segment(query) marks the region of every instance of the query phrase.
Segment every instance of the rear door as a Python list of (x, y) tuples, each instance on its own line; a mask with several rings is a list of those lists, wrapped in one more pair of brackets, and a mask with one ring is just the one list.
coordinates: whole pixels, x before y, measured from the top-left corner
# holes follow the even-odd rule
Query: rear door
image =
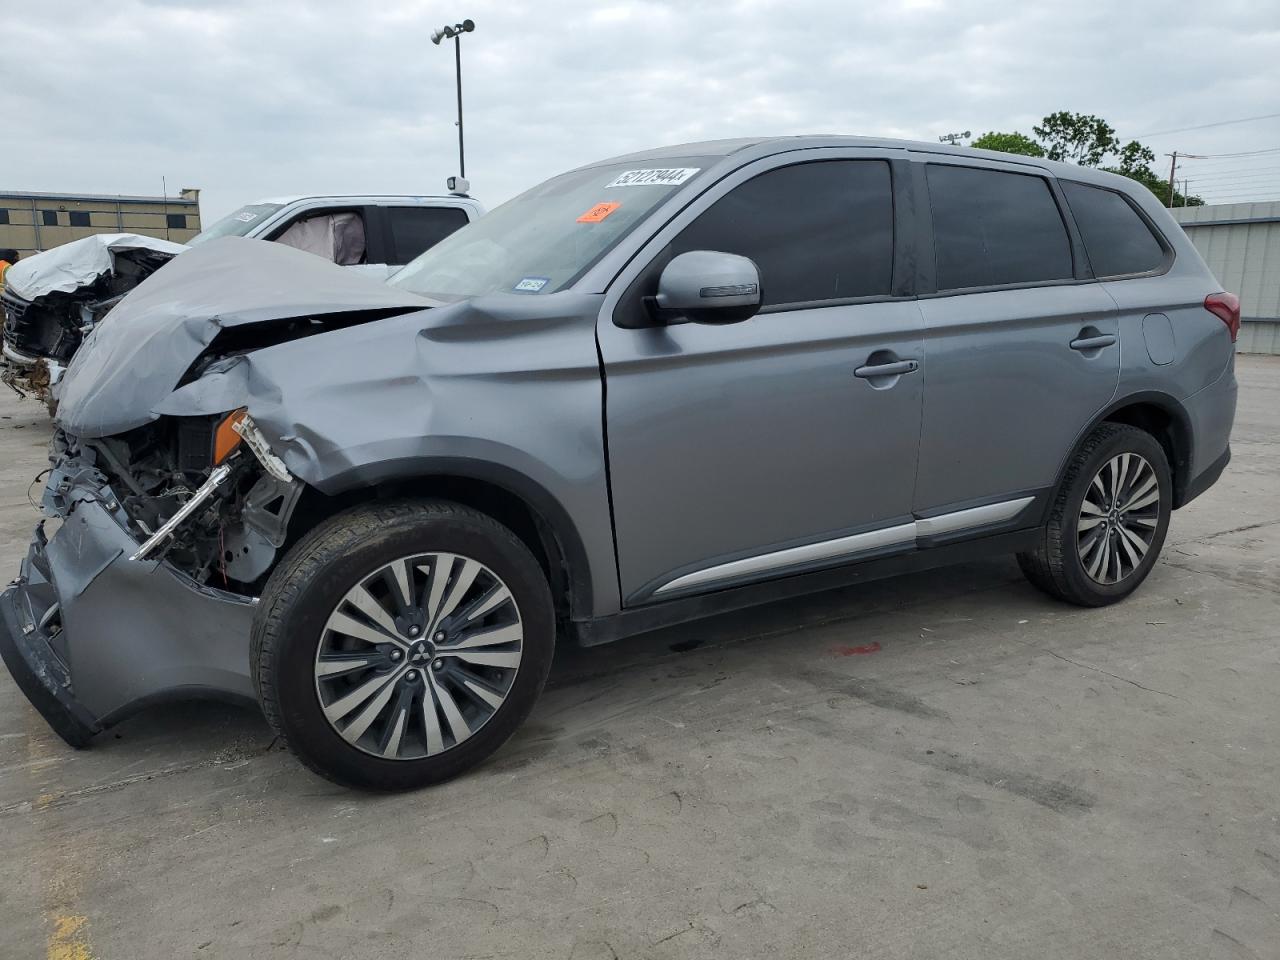
[[(895, 276), (894, 174), (887, 158), (853, 159), (833, 151), (812, 151), (827, 158), (798, 164), (794, 155), (771, 158), (736, 172), (699, 198), (656, 236), (615, 284), (626, 293), (608, 298), (597, 329), (606, 385), (606, 426), (621, 589), (626, 605), (711, 590), (913, 546), (910, 507), (920, 423), (922, 336), (919, 308)], [(759, 266), (764, 307), (756, 317), (737, 324), (623, 328), (654, 291), (660, 270), (675, 255), (695, 248), (747, 255)], [(872, 368), (897, 362), (901, 371), (878, 377)]]
[(1061, 464), (1084, 427), (1109, 403), (1118, 385), (1120, 351), (1115, 304), (1092, 276), (1056, 183), (1030, 168), (1009, 164), (985, 164), (949, 158), (944, 162), (917, 162), (917, 180), (924, 182), (931, 214), (934, 276), (920, 299), (928, 354), (915, 511), (921, 517), (936, 517), (987, 504), (989, 509), (931, 525), (937, 532), (963, 535), (989, 524), (1022, 525), (1037, 512), (1036, 498), (1053, 487)]
[(467, 211), (455, 206), (405, 206), (383, 206), (381, 211), (385, 221), (385, 233), (389, 272), (394, 272), (469, 222)]

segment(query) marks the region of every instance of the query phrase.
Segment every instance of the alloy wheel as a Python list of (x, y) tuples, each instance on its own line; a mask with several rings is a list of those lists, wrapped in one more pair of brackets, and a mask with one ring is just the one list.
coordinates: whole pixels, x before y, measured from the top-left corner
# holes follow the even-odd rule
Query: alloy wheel
[(381, 567), (351, 588), (338, 602), (324, 626), (315, 658), (315, 687), (326, 719), (337, 733), (360, 750), (385, 759), (412, 760), (439, 755), (471, 737), (503, 706), (521, 665), (523, 635), (520, 612), (510, 589), (495, 573), (476, 560), (450, 553), (425, 553), (398, 559)]
[(1149, 551), (1159, 525), (1161, 505), (1158, 477), (1148, 461), (1137, 453), (1121, 453), (1110, 459), (1097, 472), (1085, 493), (1077, 520), (1077, 544), (1079, 557), (1086, 573), (1095, 582), (1106, 585), (1118, 583), (1134, 573), (1141, 564)]

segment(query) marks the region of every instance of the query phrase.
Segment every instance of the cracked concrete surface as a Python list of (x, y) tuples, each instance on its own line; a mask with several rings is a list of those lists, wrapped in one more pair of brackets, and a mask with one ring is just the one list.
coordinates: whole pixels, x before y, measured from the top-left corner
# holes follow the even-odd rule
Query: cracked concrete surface
[[(836, 592), (586, 651), (562, 650), (547, 693), (524, 730), (482, 770), (436, 790), (388, 798), (353, 794), (316, 779), (279, 750), (255, 713), (207, 704), (157, 709), (134, 718), (79, 754), (60, 745), (6, 676), (0, 678), (0, 958), (99, 958), (668, 957), (1083, 958), (1280, 958), (1280, 419), (1280, 359), (1242, 357), (1234, 461), (1220, 484), (1175, 517), (1161, 564), (1129, 602), (1097, 611), (1061, 607), (1024, 585), (1011, 559), (986, 562)], [(36, 404), (0, 398), (0, 565), (14, 571), (35, 518), (24, 491), (42, 466), (48, 426)]]

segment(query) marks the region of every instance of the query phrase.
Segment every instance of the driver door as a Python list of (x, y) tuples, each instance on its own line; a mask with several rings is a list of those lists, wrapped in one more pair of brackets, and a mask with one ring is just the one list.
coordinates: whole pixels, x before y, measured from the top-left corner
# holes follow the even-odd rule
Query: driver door
[[(829, 151), (806, 151), (809, 163), (778, 157), (745, 167), (707, 192), (657, 235), (615, 285), (626, 292), (608, 298), (597, 330), (605, 377), (607, 439), (621, 588), (625, 606), (708, 591), (915, 547), (911, 513), (921, 420), (923, 347), (922, 318), (907, 281), (895, 275), (894, 172), (888, 159), (854, 159)], [(614, 322), (633, 325), (670, 257), (694, 249), (735, 253), (755, 260), (761, 276), (762, 310), (748, 321), (721, 325), (689, 323), (631, 329)], [(869, 368), (899, 361), (916, 361), (910, 372), (878, 377)]]

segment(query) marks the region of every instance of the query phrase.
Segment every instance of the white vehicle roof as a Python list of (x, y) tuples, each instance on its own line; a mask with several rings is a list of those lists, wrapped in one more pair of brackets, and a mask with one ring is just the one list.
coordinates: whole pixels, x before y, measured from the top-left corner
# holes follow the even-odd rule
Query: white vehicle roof
[(374, 194), (344, 195), (338, 194), (317, 194), (313, 195), (294, 195), (265, 198), (254, 202), (260, 204), (275, 204), (285, 206), (305, 201), (333, 201), (345, 203), (353, 203), (358, 202), (385, 205), (389, 204), (432, 205), (442, 202), (453, 204), (478, 205), (478, 201), (474, 197), (455, 194), (437, 195), (396, 195)]

